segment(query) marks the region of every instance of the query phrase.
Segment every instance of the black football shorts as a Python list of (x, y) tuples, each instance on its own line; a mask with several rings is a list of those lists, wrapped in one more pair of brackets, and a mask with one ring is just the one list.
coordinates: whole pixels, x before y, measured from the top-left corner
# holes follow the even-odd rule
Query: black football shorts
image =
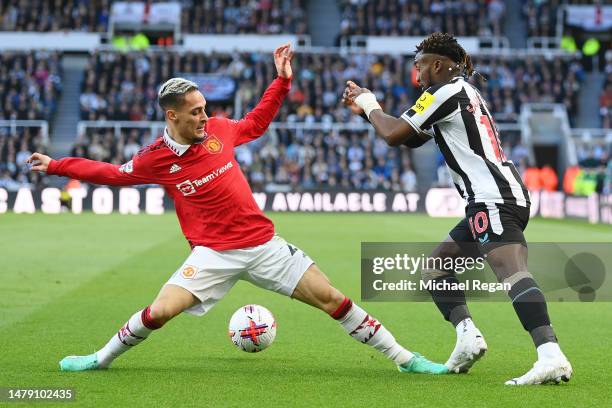
[(529, 207), (522, 207), (517, 205), (486, 203), (473, 203), (466, 206), (466, 217), (461, 221), (451, 230), (449, 234), (452, 239), (459, 244), (466, 243), (476, 243), (480, 252), (485, 253), (495, 248), (508, 244), (515, 243), (519, 243), (526, 246), (526, 241), (523, 233), (529, 221)]

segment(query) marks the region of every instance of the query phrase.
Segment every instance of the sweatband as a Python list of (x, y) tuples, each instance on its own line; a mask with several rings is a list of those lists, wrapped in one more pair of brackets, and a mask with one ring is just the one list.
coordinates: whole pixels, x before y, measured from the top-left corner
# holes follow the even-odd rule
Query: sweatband
[(355, 98), (354, 103), (362, 109), (363, 109), (369, 121), (370, 114), (373, 110), (380, 109), (382, 110), (382, 108), (376, 100), (376, 96), (372, 93), (368, 92), (364, 92)]

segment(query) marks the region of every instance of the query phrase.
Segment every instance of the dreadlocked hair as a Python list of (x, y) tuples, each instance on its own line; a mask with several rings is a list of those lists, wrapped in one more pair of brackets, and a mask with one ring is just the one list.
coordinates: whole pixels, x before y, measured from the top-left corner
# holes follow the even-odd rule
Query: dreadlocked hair
[(471, 58), (457, 41), (457, 40), (452, 34), (436, 32), (430, 35), (419, 44), (416, 48), (418, 52), (437, 54), (447, 57), (459, 65), (461, 72), (469, 77), (473, 75), (475, 71)]

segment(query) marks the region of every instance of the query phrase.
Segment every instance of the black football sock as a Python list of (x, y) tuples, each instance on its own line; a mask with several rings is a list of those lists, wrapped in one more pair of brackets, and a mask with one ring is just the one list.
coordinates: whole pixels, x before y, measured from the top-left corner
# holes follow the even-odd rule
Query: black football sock
[(544, 296), (534, 279), (530, 277), (525, 277), (512, 285), (511, 289), (508, 293), (512, 301), (513, 307), (525, 330), (529, 332), (536, 347), (548, 342), (557, 342), (557, 338), (551, 325)]
[[(463, 319), (472, 318), (466, 303), (465, 292), (459, 289), (455, 290), (440, 290), (434, 289), (429, 291), (434, 302), (446, 320), (452, 323), (455, 328)], [(450, 285), (456, 286), (460, 283), (455, 276), (439, 271), (429, 271), (423, 273), (424, 279), (430, 278), (434, 284), (439, 284), (443, 282)], [(432, 275), (439, 276), (432, 279)]]

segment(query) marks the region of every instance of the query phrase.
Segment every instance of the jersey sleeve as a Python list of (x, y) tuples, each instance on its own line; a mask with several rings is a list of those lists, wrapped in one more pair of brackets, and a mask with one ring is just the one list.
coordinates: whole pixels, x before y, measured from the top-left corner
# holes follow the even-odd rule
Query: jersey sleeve
[(47, 174), (52, 175), (64, 176), (96, 184), (116, 186), (124, 186), (131, 185), (160, 183), (160, 180), (156, 180), (151, 171), (151, 167), (146, 159), (141, 156), (136, 155), (133, 159), (122, 165), (118, 165), (81, 158), (66, 158), (59, 160), (53, 160), (49, 163)]
[(291, 79), (277, 77), (266, 90), (261, 99), (254, 109), (247, 114), (243, 119), (236, 121), (229, 121), (234, 133), (234, 146), (238, 146), (253, 140), (263, 135), (278, 112), (283, 102), (291, 87)]
[(401, 118), (410, 124), (416, 131), (429, 137), (434, 136), (428, 129), (433, 125), (444, 121), (458, 106), (458, 102), (454, 96), (458, 92), (458, 88), (452, 84), (446, 84), (440, 87), (431, 87), (421, 94), (421, 95), (412, 107), (401, 115)]

